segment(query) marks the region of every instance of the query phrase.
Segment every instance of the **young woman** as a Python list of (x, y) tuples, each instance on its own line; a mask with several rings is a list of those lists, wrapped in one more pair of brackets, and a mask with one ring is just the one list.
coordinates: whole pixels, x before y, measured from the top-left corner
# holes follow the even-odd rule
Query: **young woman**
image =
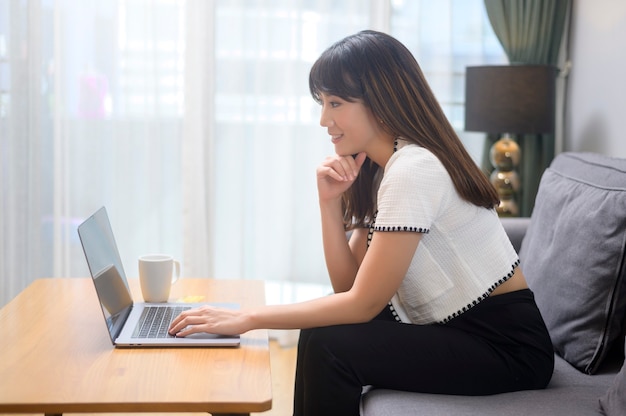
[(326, 128), (337, 153), (318, 166), (317, 177), (325, 259), (335, 294), (294, 305), (269, 306), (252, 310), (232, 311), (203, 308), (184, 313), (172, 323), (171, 333), (185, 336), (199, 331), (234, 335), (256, 328), (302, 328), (299, 342), (294, 407), (294, 415), (357, 415), (363, 386), (422, 392), (470, 395), (481, 395), (546, 387), (553, 371), (553, 350), (549, 335), (519, 266), (519, 260), (494, 210), (499, 198), (492, 186), (470, 157), (444, 115), (412, 54), (398, 40), (380, 32), (364, 31), (341, 40), (326, 50), (312, 67), (309, 80), (312, 97), (321, 104), (321, 125)]

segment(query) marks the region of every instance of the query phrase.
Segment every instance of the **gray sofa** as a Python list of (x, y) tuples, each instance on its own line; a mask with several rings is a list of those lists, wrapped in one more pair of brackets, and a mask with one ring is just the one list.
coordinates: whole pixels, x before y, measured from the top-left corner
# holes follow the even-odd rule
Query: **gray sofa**
[(533, 212), (530, 218), (502, 218), (503, 225), (520, 256), (522, 267), (548, 327), (555, 349), (555, 370), (549, 386), (545, 389), (476, 397), (414, 393), (372, 388), (365, 388), (361, 403), (361, 416), (410, 415), (445, 416), (462, 415), (490, 416), (515, 415), (525, 416), (544, 415), (560, 416), (593, 415), (626, 416), (626, 370), (623, 365), (625, 351), (626, 313), (626, 160), (588, 153), (564, 153), (557, 156), (542, 177)]

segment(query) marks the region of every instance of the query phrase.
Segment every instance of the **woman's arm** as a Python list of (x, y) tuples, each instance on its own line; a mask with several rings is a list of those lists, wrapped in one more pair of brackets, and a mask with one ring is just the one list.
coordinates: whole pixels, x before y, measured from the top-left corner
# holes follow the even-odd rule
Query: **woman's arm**
[(287, 305), (276, 305), (238, 311), (205, 307), (184, 312), (174, 320), (170, 328), (170, 333), (185, 336), (199, 332), (223, 334), (240, 334), (257, 328), (278, 329), (298, 329), (343, 324), (367, 322), (377, 315), (385, 306), (397, 290), (404, 277), (421, 238), (421, 234), (408, 232), (378, 232), (374, 235), (351, 288), (346, 291), (305, 302)]
[(353, 184), (366, 157), (365, 153), (360, 153), (356, 158), (336, 156), (326, 158), (317, 169), (317, 180), (322, 232), (324, 254), (327, 268), (333, 289), (337, 293), (346, 291), (351, 288), (358, 270), (362, 257), (355, 257), (354, 249), (356, 245), (354, 241), (349, 246), (345, 231), (341, 199), (343, 193)]
[(288, 305), (276, 305), (240, 311), (204, 307), (184, 312), (174, 320), (170, 327), (170, 334), (185, 336), (198, 332), (222, 334), (240, 334), (256, 328), (279, 329), (298, 329), (342, 324), (367, 322), (377, 315), (391, 299), (405, 276), (422, 235), (411, 232), (375, 232), (367, 249), (367, 229), (356, 229), (348, 243), (345, 233), (341, 205), (341, 195), (354, 182), (365, 159), (365, 152), (355, 158), (337, 156), (326, 159), (317, 171), (324, 251), (327, 265), (335, 293), (331, 295), (305, 302)]
[(357, 258), (353, 250), (359, 245), (355, 242), (360, 239), (358, 236), (360, 230), (355, 230), (352, 235), (349, 243), (345, 232), (341, 210), (341, 200), (337, 201), (332, 201), (320, 205), (322, 228), (322, 234), (324, 254), (326, 265), (334, 292), (336, 293), (348, 291), (351, 288), (358, 271), (362, 258)]

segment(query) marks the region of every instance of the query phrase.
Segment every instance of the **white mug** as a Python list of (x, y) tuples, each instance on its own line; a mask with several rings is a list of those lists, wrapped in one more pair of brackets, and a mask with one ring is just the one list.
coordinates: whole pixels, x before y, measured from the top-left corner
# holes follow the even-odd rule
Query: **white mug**
[[(171, 286), (180, 278), (180, 263), (172, 258), (172, 256), (161, 254), (149, 254), (139, 257), (138, 261), (140, 285), (144, 301), (150, 303), (163, 302), (167, 302), (169, 298)], [(176, 272), (173, 274), (174, 268)]]

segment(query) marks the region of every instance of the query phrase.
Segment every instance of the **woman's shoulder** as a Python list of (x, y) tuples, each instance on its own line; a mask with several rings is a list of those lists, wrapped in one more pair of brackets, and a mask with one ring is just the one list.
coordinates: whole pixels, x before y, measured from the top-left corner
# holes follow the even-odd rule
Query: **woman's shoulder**
[(451, 179), (445, 168), (434, 154), (428, 150), (416, 144), (405, 144), (396, 151), (387, 163), (378, 193), (378, 214), (376, 222), (378, 227), (408, 226), (429, 229), (435, 219), (449, 206), (454, 190)]
[(386, 169), (387, 169), (395, 165), (415, 165), (425, 167), (439, 167), (444, 168), (437, 156), (429, 150), (416, 144), (405, 141), (399, 139), (396, 146), (396, 150), (386, 165)]
[(385, 167), (385, 176), (392, 176), (401, 175), (416, 176), (425, 179), (425, 177), (432, 176), (440, 179), (448, 177), (446, 169), (439, 159), (429, 150), (416, 144), (406, 143), (398, 146), (396, 151), (391, 157)]
[(379, 203), (387, 198), (394, 201), (405, 200), (412, 206), (416, 206), (427, 200), (438, 206), (449, 200), (451, 195), (454, 191), (454, 186), (448, 172), (438, 158), (430, 151), (416, 144), (407, 144), (398, 148), (386, 165), (379, 190)]

